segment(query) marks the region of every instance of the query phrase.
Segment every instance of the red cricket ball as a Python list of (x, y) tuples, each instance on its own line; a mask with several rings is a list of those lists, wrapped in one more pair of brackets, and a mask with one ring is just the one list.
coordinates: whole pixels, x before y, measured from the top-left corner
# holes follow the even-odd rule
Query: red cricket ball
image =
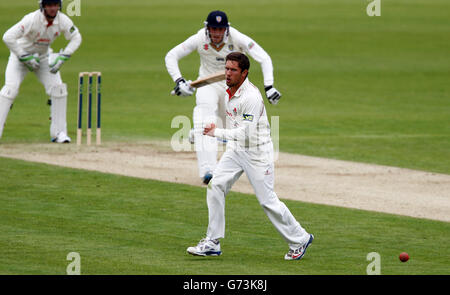
[(409, 256), (408, 253), (404, 252), (402, 252), (399, 256), (400, 261), (405, 262), (409, 260)]

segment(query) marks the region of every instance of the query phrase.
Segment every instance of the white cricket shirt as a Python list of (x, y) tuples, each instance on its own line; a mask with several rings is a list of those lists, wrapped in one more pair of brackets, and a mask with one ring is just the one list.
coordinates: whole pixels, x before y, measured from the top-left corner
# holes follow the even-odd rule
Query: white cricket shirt
[(258, 88), (254, 85), (247, 78), (232, 97), (227, 89), (226, 100), (226, 129), (216, 128), (213, 136), (227, 140), (227, 148), (245, 150), (257, 148), (271, 142), (270, 131), (270, 127), (267, 115), (262, 96)]

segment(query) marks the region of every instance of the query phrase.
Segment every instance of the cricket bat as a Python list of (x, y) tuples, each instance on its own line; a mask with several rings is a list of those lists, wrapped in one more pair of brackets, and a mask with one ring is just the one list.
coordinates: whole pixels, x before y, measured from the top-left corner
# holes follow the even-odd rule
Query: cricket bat
[[(195, 88), (199, 88), (210, 84), (224, 80), (225, 80), (225, 73), (224, 71), (220, 71), (215, 73), (196, 80), (190, 83), (191, 86)], [(173, 90), (172, 89), (171, 95), (175, 95), (175, 91)]]

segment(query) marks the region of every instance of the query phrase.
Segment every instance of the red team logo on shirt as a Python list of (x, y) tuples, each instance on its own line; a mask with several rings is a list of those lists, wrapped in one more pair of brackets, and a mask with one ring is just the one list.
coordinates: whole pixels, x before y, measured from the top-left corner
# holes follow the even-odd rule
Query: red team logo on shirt
[(208, 44), (205, 44), (204, 46), (204, 50), (208, 50)]

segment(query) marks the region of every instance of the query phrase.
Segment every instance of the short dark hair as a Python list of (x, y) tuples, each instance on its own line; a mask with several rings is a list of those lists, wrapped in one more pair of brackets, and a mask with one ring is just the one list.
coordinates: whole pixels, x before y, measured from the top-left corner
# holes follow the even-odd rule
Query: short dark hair
[(250, 62), (248, 58), (245, 54), (238, 52), (230, 52), (226, 57), (226, 61), (228, 61), (229, 60), (238, 62), (238, 65), (241, 70), (241, 72), (245, 70), (249, 70), (250, 66)]

